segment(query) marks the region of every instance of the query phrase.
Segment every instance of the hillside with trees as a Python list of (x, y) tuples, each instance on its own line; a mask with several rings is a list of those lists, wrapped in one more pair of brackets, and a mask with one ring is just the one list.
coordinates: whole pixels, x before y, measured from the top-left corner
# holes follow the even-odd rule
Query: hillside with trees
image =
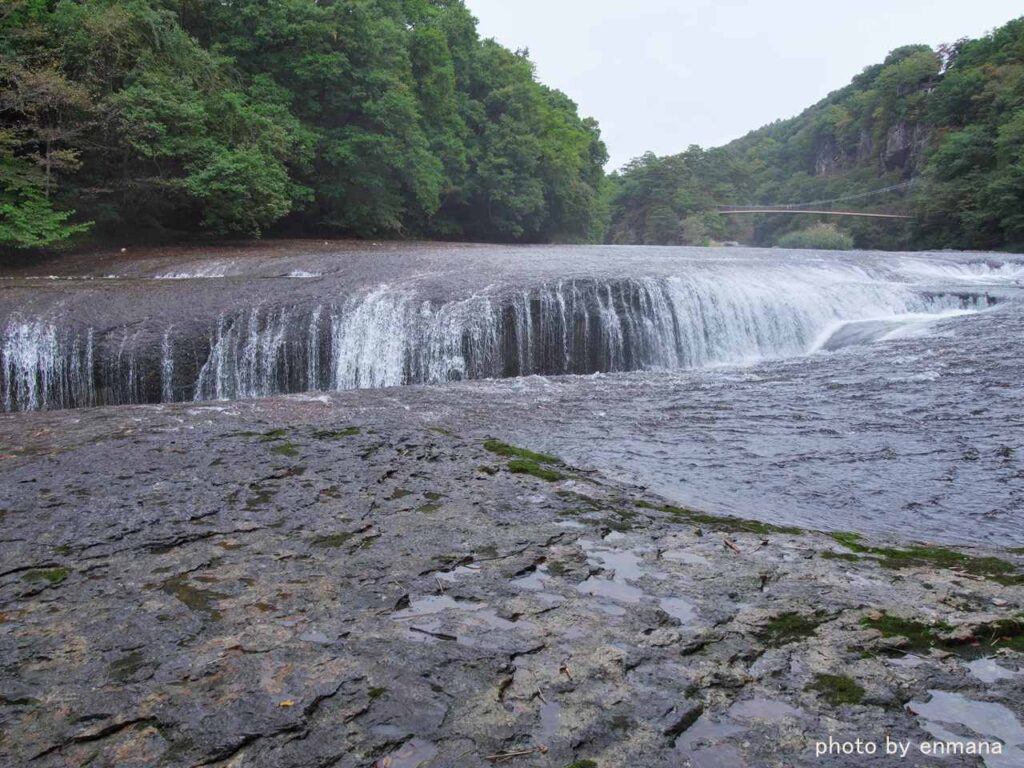
[(642, 156), (613, 177), (615, 187), (608, 240), (615, 243), (698, 244), (714, 240), (737, 240), (773, 246), (788, 233), (813, 224), (814, 217), (803, 215), (728, 217), (715, 212), (716, 205), (781, 204), (829, 201), (841, 209), (900, 210), (913, 214), (910, 223), (865, 219), (840, 221), (839, 226), (862, 248), (901, 248), (1024, 249), (1024, 18), (1011, 22), (980, 39), (964, 40), (938, 49), (917, 45), (894, 50), (883, 63), (868, 67), (848, 85), (791, 119), (775, 122), (721, 148), (705, 150), (694, 146), (675, 157)]
[(175, 239), (200, 234), (238, 236), (327, 234), (360, 237), (430, 237), (506, 241), (576, 241), (600, 239), (605, 221), (602, 192), (606, 154), (596, 122), (580, 117), (570, 98), (537, 82), (529, 57), (477, 36), (476, 22), (461, 0), (6, 0), (0, 8), (0, 247), (47, 247), (78, 236)]

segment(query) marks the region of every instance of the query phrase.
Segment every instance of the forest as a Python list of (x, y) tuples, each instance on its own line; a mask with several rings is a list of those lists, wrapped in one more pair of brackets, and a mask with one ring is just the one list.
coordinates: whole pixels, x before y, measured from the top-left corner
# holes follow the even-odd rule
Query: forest
[[(172, 241), (204, 237), (319, 236), (525, 242), (703, 245), (727, 240), (767, 246), (815, 239), (883, 249), (1024, 249), (1024, 17), (981, 38), (940, 46), (906, 45), (794, 118), (777, 121), (720, 148), (696, 147), (666, 158), (648, 154), (606, 176), (607, 153), (596, 120), (583, 117), (568, 96), (539, 82), (527, 51), (511, 51), (478, 35), (476, 21), (462, 0), (5, 0), (0, 10), (0, 250), (41, 249), (101, 241)], [(717, 206), (819, 202), (844, 208), (909, 212), (911, 220), (848, 219), (836, 226), (806, 215), (738, 217), (719, 214)]]
[(258, 237), (263, 235), (434, 238), (498, 241), (599, 241), (607, 218), (604, 192), (606, 152), (596, 121), (582, 118), (570, 98), (539, 83), (526, 51), (513, 52), (477, 34), (475, 20), (461, 0), (4, 0), (0, 12), (0, 247), (40, 248), (90, 238), (181, 239), (204, 234), (217, 237)]
[(720, 148), (704, 149), (694, 146), (678, 155), (663, 157), (647, 154), (612, 176), (614, 191), (608, 240), (619, 244), (698, 244), (732, 240), (772, 246), (821, 217), (802, 215), (731, 217), (717, 213), (716, 205), (782, 204), (828, 201), (838, 209), (908, 212), (911, 221), (844, 219), (838, 228), (859, 247), (886, 249), (1024, 249), (1024, 21), (1021, 17), (984, 37), (933, 48), (916, 44), (893, 51), (883, 63), (868, 67), (850, 83), (792, 119), (777, 121)]

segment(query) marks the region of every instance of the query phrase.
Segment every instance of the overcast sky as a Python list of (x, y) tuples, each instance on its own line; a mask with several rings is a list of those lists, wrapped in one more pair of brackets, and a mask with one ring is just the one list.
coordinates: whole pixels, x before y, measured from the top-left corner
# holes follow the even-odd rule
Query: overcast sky
[(821, 0), (465, 0), (479, 20), (480, 33), (513, 48), (528, 48), (542, 82), (564, 91), (580, 105), (582, 113), (598, 118), (611, 155), (611, 169), (648, 150), (661, 154), (677, 153), (691, 144), (716, 147), (778, 118), (790, 117), (841, 86), (868, 65), (880, 62), (891, 49), (910, 43), (938, 44), (980, 35), (1024, 13), (1020, 0), (860, 0), (850, 3)]

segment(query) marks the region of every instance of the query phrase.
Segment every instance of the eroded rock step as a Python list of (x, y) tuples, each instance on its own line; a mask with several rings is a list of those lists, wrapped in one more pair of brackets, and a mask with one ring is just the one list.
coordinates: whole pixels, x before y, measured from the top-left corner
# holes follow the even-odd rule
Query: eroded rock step
[[(1003, 765), (1023, 764), (1018, 730), (1023, 719), (1024, 605), (1019, 553), (964, 555), (703, 515), (504, 443), (455, 435), (418, 412), (355, 418), (340, 400), (288, 398), (227, 406), (122, 408), (0, 417), (0, 764), (16, 766), (483, 766), (811, 766), (818, 740), (975, 738), (1003, 743)], [(828, 765), (864, 765), (864, 756), (837, 756)], [(977, 757), (959, 756), (944, 765), (979, 765)], [(871, 765), (908, 765), (881, 755)]]

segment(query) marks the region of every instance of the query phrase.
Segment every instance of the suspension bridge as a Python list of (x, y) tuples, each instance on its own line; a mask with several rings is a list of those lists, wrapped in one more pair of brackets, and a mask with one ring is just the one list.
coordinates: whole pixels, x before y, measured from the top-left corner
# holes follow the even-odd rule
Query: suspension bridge
[(818, 215), (874, 218), (893, 219), (912, 219), (912, 215), (894, 213), (846, 210), (808, 209), (784, 207), (738, 207), (720, 206), (716, 210), (722, 214), (734, 215), (749, 214), (811, 214)]
[(870, 211), (846, 208), (830, 207), (836, 204), (911, 188), (916, 180), (912, 179), (901, 183), (861, 193), (831, 199), (778, 205), (740, 205), (718, 206), (716, 210), (723, 215), (800, 214), (808, 214), (830, 216), (908, 220), (914, 217), (904, 212), (892, 211)]

